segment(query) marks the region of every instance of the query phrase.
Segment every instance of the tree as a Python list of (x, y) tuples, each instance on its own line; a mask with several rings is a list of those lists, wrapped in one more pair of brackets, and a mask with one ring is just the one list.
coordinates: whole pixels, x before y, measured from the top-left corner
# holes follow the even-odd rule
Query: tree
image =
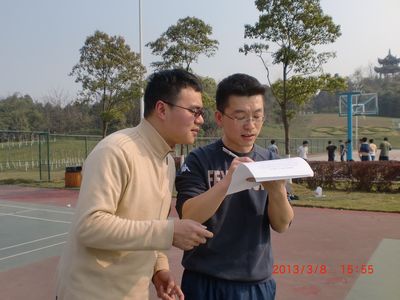
[[(273, 95), (279, 105), (281, 117), (285, 133), (285, 153), (289, 155), (289, 124), (299, 107), (311, 100), (313, 96), (321, 90), (327, 90), (331, 91), (345, 88), (345, 80), (337, 76), (331, 76), (327, 74), (323, 74), (322, 65), (335, 56), (334, 52), (323, 52), (319, 53), (313, 48), (317, 46), (332, 43), (340, 36), (340, 26), (334, 24), (331, 17), (324, 14), (320, 6), (319, 0), (256, 0), (255, 4), (261, 14), (257, 23), (253, 26), (245, 24), (245, 38), (261, 40), (267, 43), (257, 42), (249, 45), (245, 44), (239, 51), (245, 54), (254, 53), (260, 58), (267, 72), (267, 78)], [(282, 65), (282, 78), (271, 84), (270, 75), (270, 67), (263, 56), (271, 49), (269, 43), (273, 44), (272, 57), (272, 64)]]
[(203, 54), (209, 57), (213, 56), (218, 48), (218, 41), (208, 38), (212, 33), (212, 27), (196, 17), (186, 17), (186, 18), (178, 20), (177, 24), (170, 26), (156, 41), (147, 43), (146, 46), (152, 50), (152, 55), (157, 55), (162, 57), (162, 61), (151, 63), (151, 66), (158, 70), (172, 68), (182, 68), (188, 71), (191, 71), (191, 64), (197, 62), (199, 56)]
[(37, 107), (32, 98), (28, 95), (23, 96), (17, 93), (14, 94), (0, 101), (0, 128), (7, 130), (24, 131), (39, 130), (43, 130), (42, 126), (44, 118), (42, 113)]
[(129, 46), (125, 44), (125, 40), (119, 36), (109, 36), (105, 33), (97, 31), (86, 39), (85, 44), (80, 50), (80, 60), (78, 64), (74, 66), (70, 75), (76, 77), (75, 82), (82, 82), (81, 102), (101, 102), (101, 108), (102, 130), (103, 137), (106, 136), (108, 127), (110, 122), (119, 120), (123, 118), (125, 112), (131, 109), (134, 104), (134, 100), (138, 100), (140, 97), (145, 69), (141, 64), (139, 55), (131, 51)]
[(203, 77), (199, 76), (202, 83), (203, 89), (202, 100), (205, 108), (204, 123), (201, 128), (201, 135), (206, 136), (213, 136), (217, 135), (218, 127), (214, 119), (214, 113), (216, 109), (216, 103), (215, 98), (217, 87), (217, 83), (213, 78), (209, 77)]

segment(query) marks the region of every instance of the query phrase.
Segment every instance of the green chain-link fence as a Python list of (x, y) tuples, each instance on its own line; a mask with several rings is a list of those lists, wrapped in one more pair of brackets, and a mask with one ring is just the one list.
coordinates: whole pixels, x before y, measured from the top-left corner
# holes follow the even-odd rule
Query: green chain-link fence
[[(89, 153), (101, 139), (101, 136), (71, 135), (51, 134), (47, 132), (2, 131), (0, 131), (0, 181), (11, 179), (22, 179), (38, 181), (55, 181), (64, 180), (66, 167), (81, 166)], [(181, 156), (181, 148), (185, 156), (195, 147), (202, 146), (215, 141), (219, 137), (203, 137), (197, 139), (195, 145), (176, 146), (176, 156)], [(310, 144), (310, 153), (316, 153), (325, 152), (325, 148), (327, 144), (327, 139), (307, 139)], [(303, 142), (303, 138), (291, 139), (290, 151), (292, 155), (296, 155), (296, 149)], [(256, 142), (261, 146), (266, 147), (270, 144), (270, 139), (264, 138), (259, 138)], [(282, 154), (284, 150), (284, 139), (274, 139)]]
[(0, 131), (0, 180), (10, 179), (8, 178), (19, 179), (48, 181), (57, 180), (63, 180), (64, 176), (65, 168), (71, 166), (81, 165), (87, 156), (101, 138), (101, 136), (68, 135), (50, 134), (46, 132)]

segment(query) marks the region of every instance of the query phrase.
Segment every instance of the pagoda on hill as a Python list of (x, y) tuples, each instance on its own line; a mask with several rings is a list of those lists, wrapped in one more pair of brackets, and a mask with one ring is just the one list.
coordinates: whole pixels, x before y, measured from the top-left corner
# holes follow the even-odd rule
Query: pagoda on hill
[(378, 61), (381, 66), (382, 67), (374, 67), (374, 69), (379, 75), (381, 79), (382, 76), (387, 77), (390, 75), (395, 75), (395, 74), (400, 72), (400, 68), (398, 65), (400, 62), (400, 58), (398, 58), (392, 55), (390, 50), (389, 48), (389, 52), (387, 56), (383, 59), (378, 58)]

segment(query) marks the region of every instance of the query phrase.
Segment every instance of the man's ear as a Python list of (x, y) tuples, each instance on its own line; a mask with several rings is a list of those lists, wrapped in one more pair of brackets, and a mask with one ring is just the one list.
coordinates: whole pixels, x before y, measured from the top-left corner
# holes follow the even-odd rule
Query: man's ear
[(155, 107), (154, 112), (157, 117), (163, 120), (166, 120), (166, 108), (167, 104), (164, 102), (160, 100), (158, 100), (155, 105)]
[(223, 115), (220, 111), (216, 110), (218, 111), (215, 111), (214, 115), (216, 123), (218, 126), (219, 127), (221, 128), (222, 126), (222, 121)]

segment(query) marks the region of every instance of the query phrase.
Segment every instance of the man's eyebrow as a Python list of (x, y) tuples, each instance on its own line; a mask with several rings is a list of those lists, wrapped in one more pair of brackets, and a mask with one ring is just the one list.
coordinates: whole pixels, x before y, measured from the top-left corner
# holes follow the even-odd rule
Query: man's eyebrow
[[(237, 109), (232, 112), (234, 113), (247, 113), (247, 110), (239, 109)], [(262, 112), (263, 110), (263, 108), (260, 108), (256, 110), (251, 112), (252, 113)]]

